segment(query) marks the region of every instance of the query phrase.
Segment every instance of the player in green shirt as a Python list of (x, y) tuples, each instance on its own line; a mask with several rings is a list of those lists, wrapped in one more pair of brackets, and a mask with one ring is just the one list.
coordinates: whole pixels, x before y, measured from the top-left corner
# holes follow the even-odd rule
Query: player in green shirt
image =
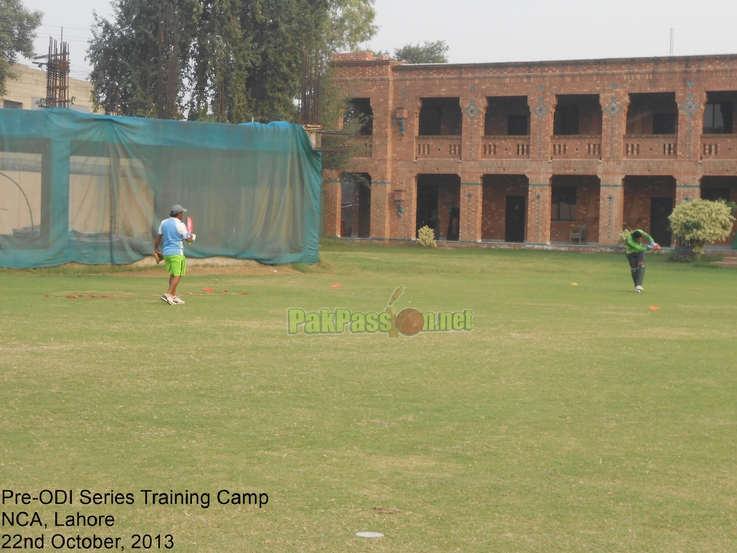
[[(628, 237), (626, 241), (626, 256), (630, 265), (631, 269), (632, 278), (635, 285), (635, 292), (639, 293), (643, 291), (643, 284), (645, 272), (645, 263), (644, 252), (650, 250), (657, 251), (661, 249), (660, 247), (653, 239), (650, 235), (641, 230), (637, 229), (632, 232)], [(647, 245), (642, 244), (643, 238), (647, 240)]]

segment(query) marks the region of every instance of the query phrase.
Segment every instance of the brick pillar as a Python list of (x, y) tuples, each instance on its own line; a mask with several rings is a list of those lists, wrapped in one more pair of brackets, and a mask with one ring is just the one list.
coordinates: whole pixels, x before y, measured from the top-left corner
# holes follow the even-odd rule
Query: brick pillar
[(391, 187), (391, 183), (384, 181), (372, 181), (371, 188), (370, 238), (389, 238), (389, 204)]
[(623, 228), (624, 220), (624, 195), (623, 176), (619, 175), (611, 175), (603, 174), (601, 177), (600, 202), (599, 209), (599, 245), (604, 246), (616, 246), (619, 234)]
[(624, 137), (626, 133), (626, 119), (629, 102), (629, 96), (627, 92), (616, 88), (616, 83), (612, 83), (612, 90), (605, 93), (600, 93), (600, 103), (602, 110), (603, 117), (602, 126), (602, 141), (601, 160), (610, 161), (621, 159), (624, 149)]
[(701, 197), (701, 191), (698, 176), (692, 175), (680, 176), (676, 177), (675, 207), (683, 202), (687, 202)]
[[(530, 109), (530, 151), (529, 158), (530, 162), (547, 162), (551, 157), (551, 138), (554, 128), (554, 112), (556, 105), (555, 94), (546, 92), (544, 85), (540, 85), (536, 92), (527, 96), (528, 105)], [(550, 186), (551, 174), (542, 172), (527, 174), (529, 183), (528, 190), (526, 232), (526, 244), (550, 244), (551, 190)]]
[(526, 175), (529, 179), (527, 209), (526, 236), (526, 243), (534, 245), (546, 245), (550, 244), (551, 192), (551, 187), (550, 183), (551, 175), (534, 173)]
[(553, 125), (555, 105), (555, 95), (544, 93), (544, 88), (537, 94), (528, 96), (527, 99), (531, 114), (530, 125), (530, 153), (529, 157), (530, 161), (544, 161), (550, 159), (551, 155), (551, 140), (550, 138), (553, 133)]
[(476, 92), (475, 87), (471, 87), (473, 91), (467, 96), (460, 97), (460, 105), (462, 112), (463, 119), (461, 143), (461, 159), (466, 160), (477, 160), (480, 158), (481, 138), (484, 132), (484, 127), (483, 108), (486, 101), (484, 95)]
[(481, 177), (479, 177), (477, 182), (461, 182), (460, 191), (460, 207), (459, 242), (481, 242), (482, 220), (482, 190)]
[(323, 174), (324, 208), (324, 236), (329, 237), (339, 237), (341, 229), (340, 225), (341, 221), (341, 205), (342, 187), (337, 172), (326, 170)]
[(706, 92), (701, 90), (694, 90), (690, 81), (688, 88), (676, 92), (676, 101), (678, 108), (677, 149), (677, 160), (682, 161), (695, 161), (699, 159), (701, 143), (700, 138), (703, 128), (703, 115), (706, 102)]

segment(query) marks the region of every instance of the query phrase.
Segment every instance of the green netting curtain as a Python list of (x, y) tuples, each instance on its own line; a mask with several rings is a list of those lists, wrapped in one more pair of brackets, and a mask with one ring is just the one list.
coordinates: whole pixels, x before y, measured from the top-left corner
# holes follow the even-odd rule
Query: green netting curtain
[(37, 111), (0, 109), (0, 266), (22, 268), (53, 266), (73, 261), (88, 264), (128, 264), (151, 254), (159, 224), (174, 204), (183, 204), (194, 221), (197, 241), (184, 251), (188, 257), (201, 258), (223, 256), (269, 263), (315, 263), (318, 259), (320, 213), (321, 155), (315, 152), (303, 127), (282, 122), (238, 125), (88, 115), (61, 108)]

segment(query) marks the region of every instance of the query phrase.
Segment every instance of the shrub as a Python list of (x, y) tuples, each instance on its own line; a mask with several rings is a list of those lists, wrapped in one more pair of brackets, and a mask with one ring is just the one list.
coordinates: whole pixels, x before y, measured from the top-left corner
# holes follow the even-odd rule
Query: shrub
[(426, 225), (418, 230), (417, 240), (418, 244), (424, 247), (434, 248), (437, 247), (433, 229)]
[(703, 253), (705, 243), (710, 242), (724, 240), (730, 235), (735, 218), (732, 214), (732, 207), (723, 201), (712, 201), (699, 199), (688, 202), (684, 202), (677, 206), (669, 217), (671, 229), (681, 246), (692, 247), (694, 252), (698, 254)]
[(624, 229), (619, 233), (617, 243), (620, 245), (625, 245), (627, 239), (630, 235), (632, 231), (628, 229)]

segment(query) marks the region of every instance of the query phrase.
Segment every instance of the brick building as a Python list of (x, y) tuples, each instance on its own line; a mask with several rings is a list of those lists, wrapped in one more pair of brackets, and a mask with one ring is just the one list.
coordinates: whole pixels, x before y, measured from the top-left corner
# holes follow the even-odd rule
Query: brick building
[[(737, 200), (737, 55), (482, 64), (407, 64), (366, 53), (337, 54), (332, 61), (334, 84), (350, 99), (348, 117), (360, 113), (369, 116), (355, 140), (361, 148), (352, 163), (350, 174), (325, 174), (325, 235), (414, 240), (418, 228), (426, 224), (434, 228), (438, 239), (466, 243), (614, 246), (622, 228), (643, 228), (665, 247), (673, 243), (666, 219), (676, 204), (696, 198)], [(734, 233), (722, 245), (732, 244)]]

